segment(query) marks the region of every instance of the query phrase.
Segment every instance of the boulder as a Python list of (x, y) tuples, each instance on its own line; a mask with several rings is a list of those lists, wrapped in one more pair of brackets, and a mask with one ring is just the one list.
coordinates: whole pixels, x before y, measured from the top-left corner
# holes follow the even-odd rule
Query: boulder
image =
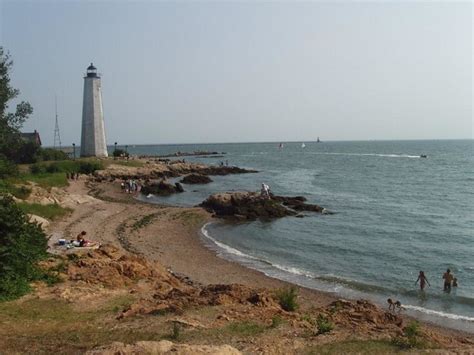
[(142, 187), (141, 192), (146, 195), (150, 194), (157, 195), (165, 196), (170, 195), (174, 193), (181, 192), (185, 191), (179, 183), (173, 185), (165, 180), (161, 180), (157, 183), (153, 183), (145, 185)]
[(186, 175), (180, 182), (184, 184), (206, 184), (212, 182), (212, 180), (209, 176), (200, 174), (193, 174)]
[(303, 197), (288, 197), (271, 195), (270, 198), (262, 196), (260, 193), (252, 192), (228, 192), (210, 195), (204, 202), (198, 205), (213, 213), (218, 217), (229, 217), (240, 220), (247, 220), (281, 218), (281, 217), (298, 215), (299, 211), (311, 211), (321, 213), (324, 209), (317, 205), (309, 204), (305, 203), (306, 199)]
[(37, 215), (31, 214), (26, 215), (28, 216), (30, 222), (39, 224), (42, 228), (43, 229), (47, 228), (50, 224), (50, 222), (46, 219)]

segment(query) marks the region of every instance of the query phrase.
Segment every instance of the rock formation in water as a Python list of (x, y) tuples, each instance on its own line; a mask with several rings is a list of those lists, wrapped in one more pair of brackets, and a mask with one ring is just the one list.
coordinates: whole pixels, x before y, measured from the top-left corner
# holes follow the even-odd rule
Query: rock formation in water
[(193, 174), (186, 175), (180, 182), (184, 184), (205, 184), (209, 183), (213, 181), (210, 177), (206, 175), (198, 174), (193, 173)]
[(229, 217), (243, 220), (268, 219), (299, 215), (298, 212), (307, 211), (322, 213), (326, 210), (320, 206), (306, 203), (306, 198), (301, 196), (291, 197), (278, 196), (271, 194), (270, 198), (262, 196), (260, 193), (252, 192), (227, 192), (210, 195), (200, 206), (213, 213), (218, 217)]
[(183, 192), (185, 191), (180, 183), (175, 183), (175, 185), (172, 184), (164, 180), (162, 180), (158, 181), (160, 182), (147, 184), (142, 187), (141, 192), (146, 195), (151, 194), (155, 195), (164, 196), (170, 195), (174, 193), (178, 193)]

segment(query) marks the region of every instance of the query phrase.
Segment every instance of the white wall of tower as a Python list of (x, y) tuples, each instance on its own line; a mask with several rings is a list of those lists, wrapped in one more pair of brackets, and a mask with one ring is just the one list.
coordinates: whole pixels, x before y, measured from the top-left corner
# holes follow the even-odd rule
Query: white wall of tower
[(101, 87), (101, 81), (100, 77), (89, 77), (85, 76), (84, 81), (83, 109), (82, 120), (81, 151), (80, 155), (85, 157), (87, 156), (108, 157), (105, 133), (105, 125), (104, 120)]

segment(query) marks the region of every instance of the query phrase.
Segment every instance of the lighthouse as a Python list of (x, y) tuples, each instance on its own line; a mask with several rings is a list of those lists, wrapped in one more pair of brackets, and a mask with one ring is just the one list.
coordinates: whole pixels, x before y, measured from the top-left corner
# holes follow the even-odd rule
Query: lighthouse
[(103, 113), (101, 86), (101, 79), (97, 72), (96, 67), (91, 63), (84, 78), (83, 104), (82, 119), (81, 148), (80, 153), (81, 157), (89, 157), (93, 156), (98, 157), (108, 157), (105, 133), (105, 129)]

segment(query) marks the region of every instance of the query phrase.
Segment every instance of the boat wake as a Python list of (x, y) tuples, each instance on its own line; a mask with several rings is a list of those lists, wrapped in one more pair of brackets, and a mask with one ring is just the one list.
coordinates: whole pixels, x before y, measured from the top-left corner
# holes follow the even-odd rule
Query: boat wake
[(355, 156), (372, 156), (379, 157), (400, 158), (409, 158), (414, 159), (421, 158), (421, 156), (419, 155), (396, 154), (387, 154), (367, 153), (347, 153), (327, 152), (312, 152), (309, 154), (322, 155), (334, 155)]

